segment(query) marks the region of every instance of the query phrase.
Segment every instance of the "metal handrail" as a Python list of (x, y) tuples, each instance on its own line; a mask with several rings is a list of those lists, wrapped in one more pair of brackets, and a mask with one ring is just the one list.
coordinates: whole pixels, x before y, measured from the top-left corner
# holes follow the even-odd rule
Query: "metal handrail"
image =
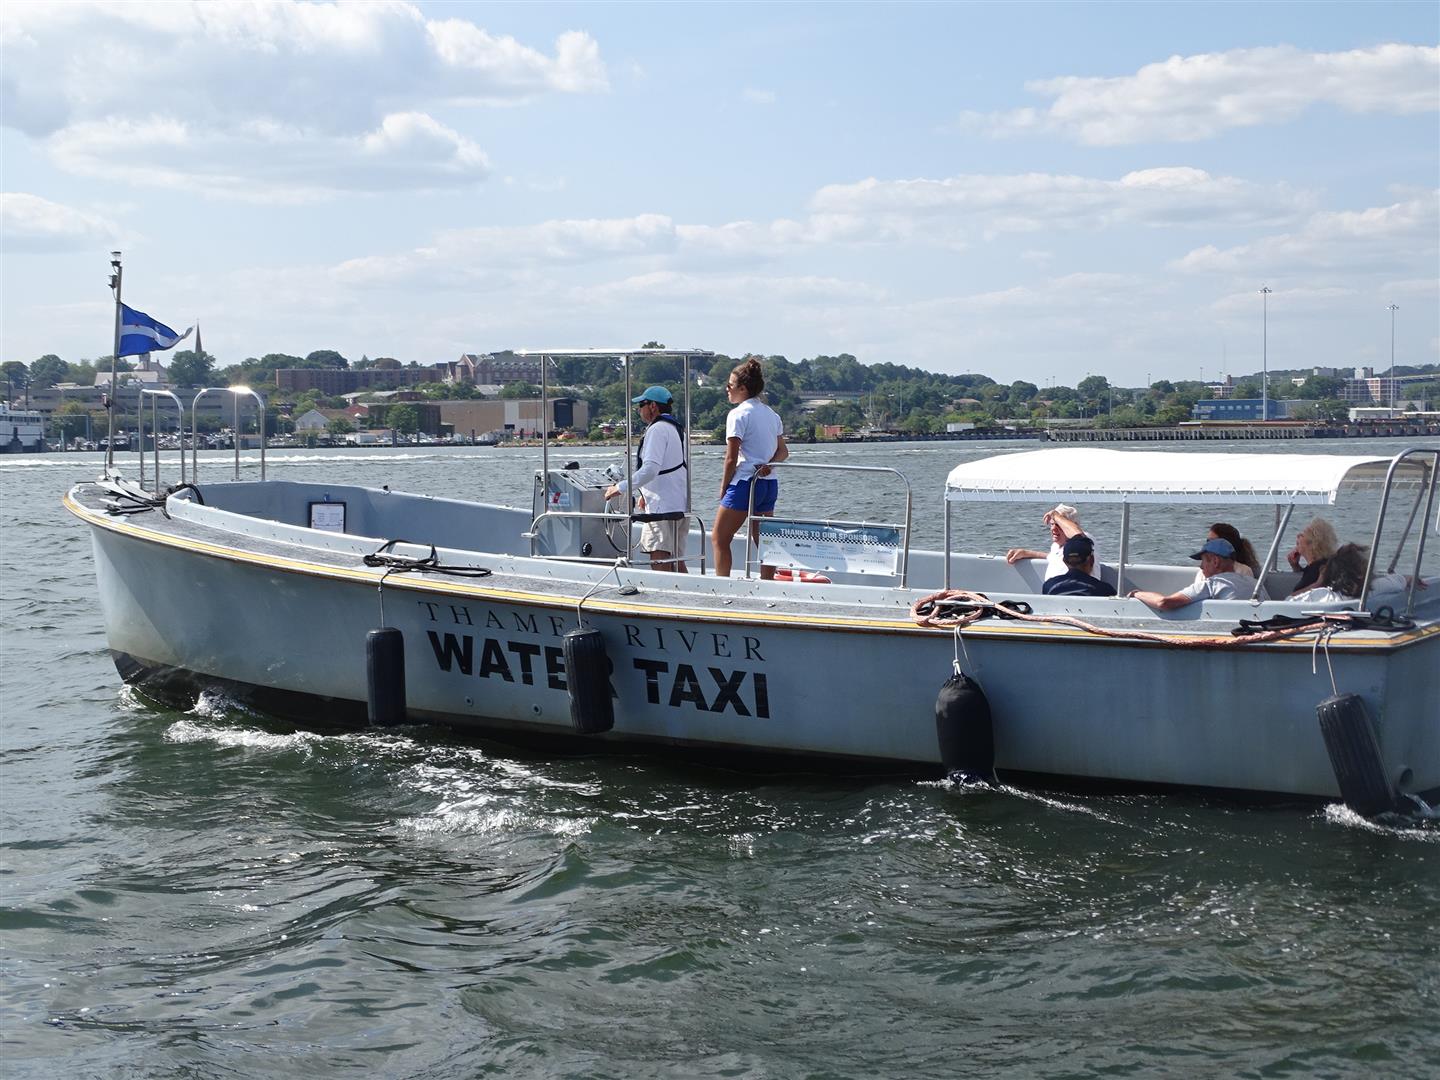
[[(556, 510), (545, 509), (533, 518), (529, 529), (520, 535), (530, 541), (531, 557), (543, 558), (560, 557), (545, 555), (534, 550), (538, 536), (537, 528), (541, 520), (550, 517), (561, 517), (602, 519), (610, 521), (629, 521), (628, 514), (617, 512), (603, 512)], [(628, 552), (622, 553), (628, 558)]]
[[(535, 543), (539, 535), (537, 529), (541, 520), (548, 517), (568, 517), (627, 521), (627, 534), (633, 532), (633, 518), (627, 513), (547, 510), (532, 518), (530, 529), (520, 535), (530, 541), (531, 557), (564, 561), (598, 561), (612, 563), (614, 558), (556, 555), (549, 555), (536, 552)], [(700, 540), (700, 572), (703, 577), (707, 565), (705, 555), (705, 541), (706, 531), (703, 519), (694, 513), (687, 515), (687, 520), (693, 520), (699, 528)], [(684, 561), (687, 553), (680, 553), (674, 561)], [(628, 566), (630, 561), (630, 550), (623, 555)]]
[[(901, 562), (897, 585), (902, 589), (907, 586), (913, 498), (910, 481), (897, 469), (885, 467), (793, 462), (785, 461), (767, 463), (771, 470), (783, 468), (793, 469), (856, 472), (889, 473), (899, 478), (906, 488), (904, 523), (888, 522), (854, 522), (849, 524), (900, 528), (903, 536)], [(756, 541), (758, 526), (754, 511), (755, 487), (754, 480), (757, 474), (752, 474), (749, 494), (748, 525), (746, 537), (745, 578), (750, 578), (752, 547)], [(828, 522), (790, 517), (775, 519), (772, 514), (772, 520), (824, 524)]]
[[(1432, 460), (1427, 485), (1422, 471), (1422, 492), (1417, 494), (1417, 507), (1420, 495), (1428, 489), (1424, 520), (1428, 520), (1435, 501), (1437, 483), (1440, 479), (1440, 450), (1412, 448), (1399, 453), (1391, 462), (1387, 471), (1360, 596), (1360, 610), (1367, 609), (1381, 535), (1396, 472), (1407, 457), (1421, 454), (1430, 455)], [(1413, 613), (1415, 591), (1425, 545), (1426, 531), (1421, 529), (1418, 540), (1413, 573), (1408, 584), (1405, 615)], [(1413, 512), (1391, 565), (1395, 565), (1414, 519)]]
[[(192, 436), (192, 479), (198, 483), (198, 449), (199, 445), (198, 422), (198, 401), (207, 394), (214, 392), (227, 392), (234, 395), (233, 425), (234, 443), (234, 479), (239, 481), (241, 435), (240, 430), (239, 397), (246, 394), (255, 399), (257, 406), (256, 426), (260, 442), (261, 481), (266, 479), (266, 440), (264, 429), (265, 400), (259, 393), (248, 387), (237, 386), (233, 387), (209, 387), (201, 389), (195, 396), (191, 404)], [(183, 451), (183, 436), (182, 432), (182, 455)]]
[(143, 404), (145, 395), (151, 397), (151, 426), (155, 444), (154, 449), (155, 490), (158, 497), (160, 491), (160, 454), (158, 424), (158, 398), (167, 396), (175, 405), (178, 413), (177, 426), (179, 437), (180, 483), (184, 484), (186, 480), (184, 445), (184, 408), (179, 396), (170, 390), (141, 387), (140, 392), (141, 396), (138, 412), (141, 420), (140, 459), (141, 466), (140, 483), (143, 489), (144, 480)]

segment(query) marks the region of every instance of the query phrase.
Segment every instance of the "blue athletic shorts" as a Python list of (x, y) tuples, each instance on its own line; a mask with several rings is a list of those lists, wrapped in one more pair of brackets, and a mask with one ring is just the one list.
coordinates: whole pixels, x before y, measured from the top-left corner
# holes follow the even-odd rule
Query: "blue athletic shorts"
[[(767, 513), (774, 510), (778, 496), (778, 480), (771, 477), (763, 477), (754, 481), (755, 485), (755, 502), (754, 509), (756, 513)], [(722, 507), (748, 512), (749, 507), (751, 479), (731, 483), (726, 489), (720, 501)]]

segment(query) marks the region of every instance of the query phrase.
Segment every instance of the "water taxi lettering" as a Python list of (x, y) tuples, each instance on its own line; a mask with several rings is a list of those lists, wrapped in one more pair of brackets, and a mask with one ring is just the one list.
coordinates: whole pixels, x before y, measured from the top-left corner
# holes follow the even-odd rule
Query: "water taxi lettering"
[(549, 688), (563, 691), (566, 687), (563, 648), (489, 638), (482, 640), (478, 668), (475, 662), (475, 639), (470, 635), (438, 634), (432, 630), (427, 635), (439, 667), (444, 672), (458, 671), (462, 675), (486, 678), (497, 677), (513, 684), (518, 676), (523, 685), (534, 685), (542, 671)]
[[(709, 665), (701, 660), (736, 660), (766, 663), (758, 637), (674, 626), (642, 626), (624, 623), (624, 645), (643, 654), (631, 657), (632, 670), (643, 674), (646, 700), (649, 704), (717, 713), (731, 712), (742, 717), (770, 718), (767, 675), (761, 671)], [(513, 685), (540, 686), (565, 693), (568, 689), (563, 647), (530, 640), (511, 640), (511, 635), (560, 638), (570, 629), (563, 616), (492, 609), (424, 600), (418, 601), (434, 628), (425, 632), (439, 671), (469, 677), (500, 680)], [(464, 632), (469, 627), (499, 632), (490, 637)], [(656, 652), (678, 654), (691, 662), (648, 655)], [(618, 697), (612, 680), (611, 694)]]
[[(634, 669), (645, 673), (647, 701), (651, 704), (665, 704), (674, 709), (688, 703), (701, 711), (722, 712), (731, 707), (738, 715), (749, 717), (752, 713), (741, 693), (748, 677), (754, 704), (754, 715), (763, 719), (769, 719), (767, 676), (763, 673), (740, 670), (730, 672), (714, 667), (703, 668), (709, 678), (703, 680), (693, 666), (683, 663), (677, 663), (672, 677), (668, 661), (638, 657), (633, 660)], [(713, 683), (714, 701), (707, 700), (707, 683)]]
[[(507, 612), (509, 622), (494, 610), (484, 609), (483, 624), (485, 628), (506, 631), (512, 630), (537, 635), (547, 634), (553, 637), (562, 637), (571, 627), (562, 616), (553, 615), (543, 616), (547, 623), (542, 627), (541, 616), (536, 613), (523, 614), (513, 611)], [(468, 606), (426, 601), (416, 601), (425, 611), (430, 622), (443, 622), (459, 626), (477, 626), (476, 616)]]
[[(733, 658), (731, 634), (655, 626), (643, 629), (633, 624), (625, 623), (624, 628), (627, 645), (640, 649), (691, 654), (698, 652), (718, 658)], [(743, 644), (744, 660), (766, 661), (760, 650), (759, 639), (746, 635), (741, 638)]]

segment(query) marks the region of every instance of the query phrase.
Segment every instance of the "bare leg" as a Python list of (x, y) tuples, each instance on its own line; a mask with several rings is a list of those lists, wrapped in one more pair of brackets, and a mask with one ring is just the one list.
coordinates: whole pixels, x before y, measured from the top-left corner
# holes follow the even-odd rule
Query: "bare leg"
[(711, 535), (716, 577), (729, 577), (732, 567), (731, 544), (735, 534), (746, 519), (746, 512), (721, 506), (717, 508)]

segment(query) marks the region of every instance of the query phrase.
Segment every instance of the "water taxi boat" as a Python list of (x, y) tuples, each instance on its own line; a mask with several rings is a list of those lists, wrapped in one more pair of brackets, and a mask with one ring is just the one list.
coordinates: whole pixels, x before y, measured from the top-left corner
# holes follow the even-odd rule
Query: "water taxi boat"
[[(704, 568), (705, 522), (695, 521), (688, 548), (701, 573), (659, 573), (632, 557), (637, 527), (628, 508), (603, 505), (604, 473), (543, 460), (528, 506), (506, 506), (364, 487), (267, 479), (145, 489), (112, 475), (72, 488), (64, 505), (90, 528), (108, 643), (123, 678), (161, 700), (191, 701), (198, 689), (217, 686), (272, 713), (308, 723), (435, 722), (541, 747), (681, 750), (708, 761), (740, 755), (800, 765), (939, 772), (943, 765), (936, 692), (959, 665), (984, 688), (1000, 775), (1331, 798), (1345, 782), (1315, 713), (1322, 700), (1348, 691), (1363, 714), (1371, 770), (1393, 794), (1440, 793), (1440, 588), (1416, 587), (1435, 508), (1440, 449), (1412, 449), (1393, 458), (1294, 454), (1212, 454), (1068, 448), (999, 454), (955, 467), (945, 483), (944, 551), (911, 549), (910, 497), (894, 522), (768, 518), (758, 538), (737, 538), (735, 577), (719, 578)], [(1190, 582), (1196, 567), (1132, 562), (1127, 556), (1130, 513), (1172, 504), (1273, 504), (1277, 529), (1253, 596), (1158, 612), (1123, 594), (1135, 587), (1170, 593)], [(1041, 595), (1038, 566), (954, 550), (958, 513), (990, 501), (1119, 503), (1123, 522), (1115, 560), (1097, 571), (1120, 589), (1119, 599)], [(1379, 506), (1364, 596), (1317, 605), (1267, 599), (1290, 591), (1274, 557), (1294, 508), (1332, 504), (1344, 487), (1373, 487)], [(1382, 573), (1398, 569), (1413, 581), (1384, 599), (1375, 593)], [(791, 569), (790, 580), (764, 581), (753, 573), (761, 560)]]

